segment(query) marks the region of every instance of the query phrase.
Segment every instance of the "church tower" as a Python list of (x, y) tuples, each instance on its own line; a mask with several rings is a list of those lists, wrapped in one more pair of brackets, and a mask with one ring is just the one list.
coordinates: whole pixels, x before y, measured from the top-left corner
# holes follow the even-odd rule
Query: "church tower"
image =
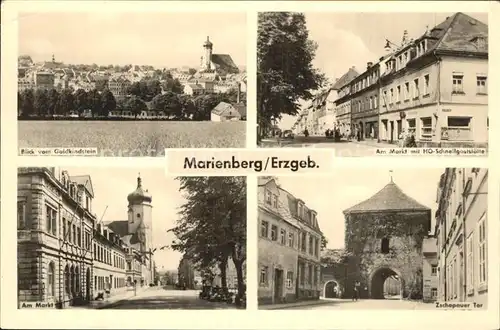
[(137, 179), (137, 186), (136, 190), (129, 194), (127, 198), (128, 200), (128, 233), (137, 233), (137, 236), (140, 242), (142, 252), (149, 252), (152, 246), (152, 197), (147, 190), (144, 190), (142, 186), (142, 180), (139, 175)]
[(202, 69), (205, 70), (210, 70), (211, 68), (211, 60), (212, 56), (213, 44), (209, 39), (209, 36), (207, 36), (207, 40), (204, 42), (203, 46), (204, 50), (204, 54), (202, 58)]

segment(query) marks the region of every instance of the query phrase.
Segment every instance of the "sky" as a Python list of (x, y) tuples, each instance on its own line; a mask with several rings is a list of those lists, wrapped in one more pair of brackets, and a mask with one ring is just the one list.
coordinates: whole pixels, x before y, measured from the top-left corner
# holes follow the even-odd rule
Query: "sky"
[(390, 182), (392, 176), (394, 183), (400, 187), (404, 193), (432, 210), (432, 229), (434, 225), (434, 216), (437, 206), (436, 201), (437, 189), (440, 176), (444, 172), (444, 168), (424, 169), (395, 169), (391, 174), (390, 169), (343, 169), (330, 176), (313, 177), (309, 176), (284, 176), (278, 177), (278, 181), (282, 188), (304, 201), (307, 206), (317, 211), (317, 217), (320, 228), (328, 240), (327, 249), (344, 248), (344, 216), (342, 212), (346, 209), (368, 199), (379, 191)]
[(213, 42), (213, 54), (230, 54), (237, 66), (246, 66), (246, 13), (151, 13), (113, 13), (105, 12), (79, 13), (25, 13), (19, 17), (19, 54), (32, 56), (34, 61), (50, 61), (53, 53), (57, 61), (73, 64), (124, 65), (128, 64), (147, 65), (162, 67), (198, 66), (203, 52), (203, 43), (208, 35)]
[[(418, 38), (425, 32), (427, 26), (431, 29), (455, 13), (333, 13), (315, 12), (305, 14), (310, 39), (314, 41), (319, 45), (313, 62), (313, 66), (324, 72), (331, 82), (345, 74), (350, 67), (356, 67), (358, 73), (364, 72), (367, 62), (375, 62), (386, 53), (384, 49), (386, 39), (400, 45), (404, 30), (408, 31), (408, 38)], [(289, 129), (295, 121), (294, 117), (286, 115), (278, 125), (283, 129)], [(488, 13), (465, 13), (468, 15), (488, 25)]]
[[(145, 168), (141, 169), (115, 168), (84, 167), (65, 167), (58, 170), (67, 170), (70, 176), (75, 175), (90, 175), (95, 196), (92, 203), (92, 210), (97, 216), (99, 221), (102, 217), (103, 222), (119, 220), (127, 220), (127, 196), (137, 188), (137, 178), (140, 172), (143, 189), (147, 189), (152, 196), (152, 222), (153, 248), (171, 244), (175, 236), (167, 231), (175, 226), (178, 209), (185, 201), (179, 189), (179, 182), (173, 177), (166, 177), (164, 169)], [(159, 271), (176, 270), (182, 255), (178, 252), (167, 249), (162, 250), (158, 249), (153, 256)]]

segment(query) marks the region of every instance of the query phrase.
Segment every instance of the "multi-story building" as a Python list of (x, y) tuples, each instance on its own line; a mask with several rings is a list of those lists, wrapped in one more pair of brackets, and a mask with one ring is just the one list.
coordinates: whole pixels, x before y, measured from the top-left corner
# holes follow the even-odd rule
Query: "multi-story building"
[(369, 139), (378, 139), (379, 105), (378, 99), (379, 97), (379, 87), (378, 80), (380, 76), (380, 63), (367, 62), (366, 70), (355, 78), (350, 83), (350, 92), (348, 98), (351, 102), (351, 121), (353, 128), (350, 129), (355, 131), (360, 140)]
[(403, 130), (414, 134), (417, 142), (420, 146), (479, 145), (486, 145), (488, 140), (488, 100), (487, 95), (488, 51), (488, 25), (462, 13), (457, 13), (414, 40), (409, 40), (405, 34), (402, 44), (394, 49), (381, 61), (380, 96), (380, 139), (390, 142), (397, 141)]
[(423, 278), (423, 302), (432, 302), (437, 300), (438, 288), (438, 281), (437, 272), (438, 268), (437, 247), (437, 242), (435, 237), (429, 237), (424, 239), (422, 248), (423, 258), (422, 276)]
[(18, 168), (18, 175), (18, 273), (18, 301), (40, 301), (57, 303), (63, 305), (81, 299), (92, 300), (94, 288), (92, 284), (93, 272), (92, 245), (94, 228), (97, 221), (96, 217), (92, 212), (92, 200), (94, 196), (91, 181), (86, 176), (70, 176), (66, 171), (59, 175), (54, 168)]
[(344, 75), (337, 79), (332, 89), (337, 90), (337, 97), (334, 101), (334, 111), (336, 120), (335, 125), (339, 130), (342, 136), (347, 137), (351, 135), (351, 101), (350, 97), (351, 91), (351, 87), (350, 82), (359, 75), (359, 74), (353, 66)]
[(34, 73), (34, 84), (37, 89), (52, 89), (56, 86), (54, 86), (55, 77), (53, 73), (48, 71), (38, 71)]
[(259, 229), (258, 255), (259, 264), (258, 275), (259, 283), (258, 296), (259, 304), (280, 303), (308, 299), (319, 299), (321, 289), (320, 280), (320, 258), (319, 253), (322, 235), (317, 223), (316, 212), (307, 208), (304, 202), (296, 198), (277, 184), (275, 179), (267, 177), (259, 178), (258, 195)]
[(486, 306), (488, 293), (487, 210), (488, 178), (488, 168), (447, 168), (440, 178), (437, 203), (435, 235), (437, 239), (438, 279), (438, 301), (472, 301)]
[(109, 89), (116, 99), (121, 99), (125, 98), (128, 94), (128, 89), (131, 85), (130, 81), (120, 76), (116, 77), (111, 77), (108, 81), (108, 87)]

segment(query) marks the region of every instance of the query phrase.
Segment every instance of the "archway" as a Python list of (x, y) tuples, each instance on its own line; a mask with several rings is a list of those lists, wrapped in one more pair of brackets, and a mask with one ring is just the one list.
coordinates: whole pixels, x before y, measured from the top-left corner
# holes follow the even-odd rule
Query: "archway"
[(323, 289), (324, 297), (327, 298), (340, 298), (340, 287), (337, 281), (333, 280), (329, 280), (331, 281), (326, 282)]
[(403, 292), (403, 280), (400, 274), (400, 272), (390, 267), (380, 267), (372, 273), (370, 281), (370, 297), (373, 299), (400, 299)]

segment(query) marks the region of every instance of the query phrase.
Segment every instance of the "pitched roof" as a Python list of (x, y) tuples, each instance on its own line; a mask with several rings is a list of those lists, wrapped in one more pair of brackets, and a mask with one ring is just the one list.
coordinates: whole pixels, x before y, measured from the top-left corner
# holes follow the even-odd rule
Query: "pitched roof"
[(212, 113), (218, 115), (222, 115), (226, 113), (227, 112), (235, 111), (239, 114), (240, 114), (231, 104), (224, 102), (220, 102), (212, 111)]
[(90, 175), (82, 175), (78, 176), (70, 176), (70, 181), (74, 182), (85, 187), (92, 197), (94, 197), (94, 193), (91, 179)]
[(108, 221), (104, 223), (117, 234), (121, 237), (124, 237), (128, 235), (128, 221), (126, 220), (120, 220), (116, 221)]
[[(488, 52), (488, 25), (485, 24), (465, 14), (459, 12), (448, 18), (427, 33), (423, 37), (427, 36), (438, 41), (428, 48), (428, 52), (435, 51), (456, 51), (483, 54)], [(485, 41), (484, 47), (478, 47), (478, 45), (474, 43), (474, 39), (478, 37), (483, 37)]]
[(216, 68), (216, 69), (224, 71), (226, 74), (231, 73), (239, 73), (239, 69), (236, 65), (229, 54), (212, 54), (211, 59), (211, 61), (215, 64)]
[(334, 90), (338, 90), (350, 82), (358, 76), (360, 74), (353, 68), (349, 68), (349, 70), (340, 78), (336, 81), (332, 88)]
[(407, 195), (394, 183), (392, 181), (374, 195), (368, 199), (356, 205), (344, 210), (344, 214), (355, 213), (373, 212), (394, 211), (430, 211), (430, 208), (426, 207)]
[(191, 89), (196, 90), (203, 89), (203, 87), (201, 85), (197, 84), (188, 84), (188, 85)]
[(246, 113), (247, 109), (245, 104), (241, 103), (236, 103), (238, 104), (233, 104), (233, 107), (240, 113), (241, 117), (246, 117)]

